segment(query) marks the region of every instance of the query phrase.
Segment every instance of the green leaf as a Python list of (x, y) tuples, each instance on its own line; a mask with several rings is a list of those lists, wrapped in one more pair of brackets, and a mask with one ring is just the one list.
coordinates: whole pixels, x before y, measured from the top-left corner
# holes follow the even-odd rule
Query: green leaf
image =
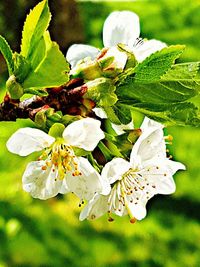
[(119, 85), (116, 90), (116, 94), (120, 100), (128, 100), (132, 99), (134, 101), (146, 102), (158, 104), (161, 103), (176, 103), (185, 101), (195, 96), (199, 93), (200, 85), (200, 80), (198, 77), (199, 66), (199, 62), (192, 63), (187, 63), (174, 65), (170, 68), (166, 74), (162, 76), (159, 80), (150, 82), (149, 83), (143, 82), (137, 83), (134, 78), (130, 77), (126, 79), (126, 83)]
[(135, 84), (135, 83), (123, 85), (117, 88), (116, 92), (118, 99), (123, 99), (130, 100), (128, 99), (138, 100), (142, 102), (161, 103), (171, 103), (182, 102), (187, 100), (197, 95), (198, 91), (196, 87), (197, 86), (198, 86), (195, 82), (195, 87), (193, 88), (192, 84), (188, 82), (189, 83), (185, 83), (177, 81), (164, 81), (164, 80), (161, 82), (145, 84)]
[(177, 64), (173, 66), (172, 67), (165, 75), (161, 77), (161, 81), (168, 82), (173, 82), (178, 83), (184, 87), (187, 88), (192, 89), (197, 92), (194, 93), (198, 94), (200, 90), (200, 75), (199, 77), (200, 62), (190, 62), (192, 63), (187, 63)]
[(161, 104), (159, 103), (155, 104), (148, 102), (141, 102), (126, 101), (118, 103), (119, 107), (121, 107), (129, 109), (134, 111), (138, 111), (142, 113), (150, 118), (165, 124), (166, 125), (176, 125), (174, 124), (183, 125), (189, 125), (199, 127), (200, 125), (200, 115), (198, 109), (194, 104), (189, 102), (166, 104)]
[(46, 31), (50, 21), (51, 17), (51, 15), (49, 9), (47, 0), (44, 0), (34, 7), (34, 9), (30, 11), (30, 12), (26, 19), (23, 29), (22, 37), (21, 50), (21, 55), (30, 60), (31, 62), (32, 56), (32, 55), (44, 33)]
[(160, 77), (166, 73), (169, 68), (173, 65), (175, 61), (182, 53), (185, 47), (186, 46), (180, 45), (174, 45), (165, 48), (151, 55), (142, 62), (135, 67), (135, 71), (134, 82), (137, 83), (143, 83), (141, 84), (147, 83), (151, 83), (156, 81), (160, 79)]
[(172, 66), (159, 80), (146, 83), (146, 81), (137, 83), (132, 76), (126, 79), (126, 83), (119, 85), (116, 90), (116, 93), (119, 100), (117, 105), (120, 112), (124, 109), (138, 111), (146, 115), (155, 120), (168, 124), (172, 124), (189, 125), (198, 126), (200, 118), (199, 116), (198, 109), (195, 105), (186, 101), (199, 94), (199, 88), (200, 90), (199, 68), (199, 62), (178, 64)]
[(24, 93), (29, 94), (36, 95), (44, 97), (44, 96), (48, 96), (48, 92), (44, 89), (40, 89), (38, 88), (36, 89), (32, 88), (28, 88), (24, 90)]
[(35, 71), (30, 74), (24, 82), (23, 86), (25, 89), (28, 88), (39, 88), (54, 87), (59, 86), (65, 83), (69, 80), (69, 76), (67, 73), (69, 70), (69, 66), (65, 58), (59, 49), (58, 45), (54, 42), (51, 42), (51, 43), (47, 49), (46, 54), (44, 58)]
[(4, 57), (6, 61), (8, 69), (9, 75), (12, 75), (14, 70), (14, 65), (12, 57), (12, 51), (9, 45), (5, 39), (5, 38), (0, 35), (0, 51)]
[(13, 55), (14, 67), (14, 69), (13, 74), (14, 74), (16, 78), (19, 83), (23, 83), (26, 77), (27, 77), (31, 70), (31, 66), (29, 62), (21, 55), (15, 52)]
[(190, 63), (185, 63), (177, 64), (173, 65), (168, 71), (161, 79), (167, 81), (172, 81), (170, 80), (177, 81), (186, 81), (196, 77), (195, 76), (199, 73), (198, 72), (200, 67), (200, 62), (188, 62)]
[(121, 123), (117, 115), (116, 116), (116, 112), (114, 110), (114, 106), (110, 107), (105, 107), (103, 108), (105, 111), (108, 118), (112, 123), (119, 124)]
[(131, 111), (130, 113), (130, 108), (127, 108), (119, 105), (118, 101), (117, 103), (113, 108), (114, 111), (117, 117), (119, 118), (120, 122), (120, 123), (125, 124), (131, 123), (129, 122), (132, 120)]
[(37, 45), (37, 49), (34, 50), (32, 54), (31, 63), (30, 61), (31, 65), (33, 71), (37, 68), (43, 59), (44, 59), (46, 51), (46, 45), (44, 35), (40, 40)]

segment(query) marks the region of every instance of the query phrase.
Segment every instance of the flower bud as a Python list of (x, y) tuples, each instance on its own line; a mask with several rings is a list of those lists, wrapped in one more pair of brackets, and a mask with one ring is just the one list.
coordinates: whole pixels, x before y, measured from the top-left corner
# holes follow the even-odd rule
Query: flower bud
[(76, 67), (71, 70), (70, 74), (72, 78), (81, 78), (85, 80), (92, 80), (98, 78), (102, 76), (102, 72), (97, 61), (95, 60), (93, 61), (87, 58), (85, 59), (76, 65)]
[(113, 83), (111, 79), (105, 78), (97, 78), (96, 80), (90, 81), (86, 83), (87, 88), (87, 92), (85, 93), (83, 97), (89, 99), (93, 100), (98, 106), (110, 106), (114, 105), (117, 101), (117, 97), (115, 93), (114, 93), (116, 88)]
[(137, 61), (133, 53), (128, 46), (127, 46), (123, 44), (118, 44), (117, 46), (119, 50), (120, 51), (126, 53), (127, 57), (127, 61), (124, 69), (133, 68), (136, 66), (137, 62)]
[(35, 119), (34, 120), (37, 126), (41, 128), (45, 128), (47, 119), (46, 116), (45, 112), (46, 111), (42, 110), (38, 112), (37, 112), (35, 116)]
[(6, 84), (7, 89), (12, 99), (20, 99), (21, 96), (23, 96), (24, 91), (22, 86), (16, 81), (16, 77), (13, 75), (11, 75), (7, 81)]
[(103, 56), (100, 55), (98, 59), (98, 61), (99, 65), (102, 70), (103, 74), (103, 76), (108, 77), (115, 77), (124, 70), (127, 60), (127, 54), (119, 49), (118, 47), (112, 47), (108, 49), (107, 48), (107, 52), (104, 48), (103, 52), (102, 50)]

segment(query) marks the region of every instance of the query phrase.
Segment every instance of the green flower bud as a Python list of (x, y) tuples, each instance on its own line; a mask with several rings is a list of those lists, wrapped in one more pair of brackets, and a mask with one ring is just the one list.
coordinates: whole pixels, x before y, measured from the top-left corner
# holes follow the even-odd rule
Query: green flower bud
[(62, 123), (65, 125), (67, 125), (73, 122), (81, 119), (81, 116), (77, 115), (79, 116), (75, 116), (67, 114), (63, 116), (62, 119)]
[(87, 88), (87, 92), (85, 93), (83, 97), (86, 98), (93, 100), (98, 106), (110, 106), (114, 105), (117, 101), (118, 100), (116, 94), (114, 93), (116, 88), (113, 83), (111, 79), (105, 78), (97, 78), (96, 80), (90, 81), (86, 83)]
[(98, 61), (99, 65), (102, 70), (103, 74), (104, 77), (108, 77), (113, 78), (115, 77), (124, 70), (127, 60), (127, 54), (123, 51), (122, 51), (117, 47), (110, 47), (112, 48), (102, 50), (102, 57), (100, 54)]
[(73, 79), (74, 78), (82, 78), (85, 80), (92, 80), (98, 78), (102, 76), (102, 72), (97, 61), (94, 61), (86, 59), (85, 60), (76, 65), (76, 67), (72, 69), (70, 73)]
[(12, 99), (20, 99), (20, 97), (22, 97), (24, 93), (24, 90), (22, 86), (16, 81), (16, 77), (13, 75), (11, 75), (7, 81), (6, 83), (6, 87)]
[(47, 119), (46, 117), (45, 110), (42, 110), (36, 113), (34, 121), (35, 121), (36, 125), (40, 128), (44, 128), (46, 127), (46, 123)]
[(137, 62), (137, 61), (133, 53), (126, 45), (122, 44), (118, 44), (117, 46), (120, 51), (126, 53), (127, 57), (127, 61), (124, 69), (133, 68), (136, 66)]

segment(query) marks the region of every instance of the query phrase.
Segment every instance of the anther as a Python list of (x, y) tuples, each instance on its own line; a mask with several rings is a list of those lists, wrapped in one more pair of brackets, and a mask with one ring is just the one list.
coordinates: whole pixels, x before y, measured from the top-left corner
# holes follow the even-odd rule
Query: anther
[(133, 224), (137, 221), (135, 217), (134, 217), (130, 219), (130, 223), (131, 223)]
[(109, 217), (108, 220), (109, 222), (113, 222), (115, 220), (111, 217)]

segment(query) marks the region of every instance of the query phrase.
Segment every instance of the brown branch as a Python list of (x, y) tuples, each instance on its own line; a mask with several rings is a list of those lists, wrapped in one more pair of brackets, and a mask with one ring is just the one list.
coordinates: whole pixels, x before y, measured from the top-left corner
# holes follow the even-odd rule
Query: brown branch
[(0, 121), (16, 121), (17, 118), (29, 118), (33, 120), (36, 113), (43, 108), (47, 109), (47, 106), (54, 109), (56, 111), (62, 111), (63, 114), (80, 115), (81, 111), (81, 107), (83, 100), (83, 95), (86, 93), (87, 89), (86, 85), (83, 84), (83, 80), (79, 79), (75, 79), (70, 81), (67, 85), (48, 89), (47, 88), (48, 96), (44, 97), (34, 96), (21, 102), (18, 100), (14, 100), (9, 97), (9, 95), (5, 96), (3, 103), (0, 104)]

